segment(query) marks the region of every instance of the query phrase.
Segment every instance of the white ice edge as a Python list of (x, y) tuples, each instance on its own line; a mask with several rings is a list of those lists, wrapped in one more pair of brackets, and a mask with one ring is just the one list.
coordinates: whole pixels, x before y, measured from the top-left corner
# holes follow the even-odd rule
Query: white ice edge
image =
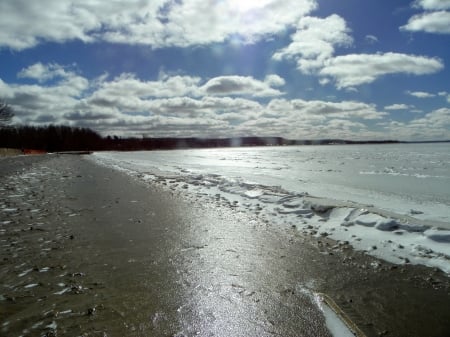
[(145, 163), (131, 162), (106, 153), (96, 153), (91, 158), (101, 164), (122, 171), (143, 181), (151, 181), (171, 190), (183, 191), (187, 197), (198, 198), (206, 198), (218, 200), (242, 211), (256, 213), (265, 221), (284, 226), (294, 226), (299, 230), (318, 236), (326, 236), (341, 243), (348, 243), (355, 249), (395, 264), (419, 264), (440, 269), (450, 275), (450, 230), (434, 227), (432, 222), (428, 222), (411, 215), (404, 215), (352, 202), (311, 197), (306, 193), (290, 192), (278, 186), (267, 186), (236, 178), (225, 177), (218, 174), (201, 173), (177, 167), (155, 167)]
[(337, 314), (322, 300), (318, 294), (315, 294), (314, 297), (316, 303), (319, 308), (324, 316), (326, 325), (330, 333), (335, 337), (355, 337), (355, 335), (347, 326)]

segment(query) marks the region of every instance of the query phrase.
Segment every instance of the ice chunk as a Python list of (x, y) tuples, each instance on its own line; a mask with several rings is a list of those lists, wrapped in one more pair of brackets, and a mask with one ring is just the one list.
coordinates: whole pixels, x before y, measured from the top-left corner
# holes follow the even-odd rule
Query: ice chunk
[(330, 216), (329, 214), (330, 219), (336, 219), (344, 221), (349, 219), (351, 214), (353, 213), (354, 209), (345, 207), (336, 207), (331, 211)]
[(376, 214), (370, 213), (368, 214), (364, 214), (357, 217), (354, 221), (356, 224), (368, 227), (372, 227), (376, 225), (379, 222), (381, 222), (386, 219)]
[(312, 215), (312, 211), (309, 209), (301, 209), (303, 208), (295, 209), (289, 209), (275, 208), (275, 210), (281, 214), (288, 214), (307, 215)]
[(411, 224), (405, 223), (407, 224), (402, 224), (399, 226), (409, 232), (423, 232), (429, 228), (429, 227), (425, 225), (415, 224)]
[(251, 199), (257, 198), (263, 195), (264, 193), (265, 192), (259, 189), (255, 189), (253, 190), (249, 190), (244, 193), (244, 196)]
[(387, 219), (383, 220), (380, 220), (376, 223), (375, 228), (382, 231), (391, 231), (399, 229), (400, 225), (396, 220), (392, 219)]
[(443, 230), (433, 229), (429, 229), (424, 232), (424, 235), (429, 239), (438, 242), (450, 243), (450, 230)]
[(330, 205), (323, 204), (317, 203), (311, 203), (310, 206), (310, 208), (314, 211), (318, 213), (324, 213), (334, 208), (334, 206)]

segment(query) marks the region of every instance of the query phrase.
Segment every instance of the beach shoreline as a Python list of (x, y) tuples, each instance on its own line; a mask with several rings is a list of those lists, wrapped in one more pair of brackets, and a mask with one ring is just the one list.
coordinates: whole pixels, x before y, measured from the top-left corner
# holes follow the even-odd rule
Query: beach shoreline
[(221, 205), (220, 201), (208, 203), (194, 203), (180, 192), (167, 190), (150, 183), (146, 184), (115, 170), (103, 167), (81, 157), (66, 155), (48, 155), (36, 157), (15, 157), (1, 159), (2, 205), (0, 227), (1, 252), (0, 329), (7, 336), (54, 334), (61, 335), (106, 336), (302, 336), (328, 336), (323, 319), (309, 296), (314, 292), (325, 293), (336, 301), (367, 336), (445, 336), (450, 330), (450, 315), (448, 311), (450, 280), (442, 271), (421, 266), (395, 265), (376, 259), (326, 238), (316, 238), (289, 227), (281, 228)]

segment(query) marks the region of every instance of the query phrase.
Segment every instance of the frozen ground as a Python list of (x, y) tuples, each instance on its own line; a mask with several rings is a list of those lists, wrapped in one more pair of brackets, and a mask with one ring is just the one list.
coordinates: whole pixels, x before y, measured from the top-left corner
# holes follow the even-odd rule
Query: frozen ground
[(255, 213), (269, 223), (285, 226), (294, 226), (300, 231), (318, 236), (327, 236), (336, 240), (338, 245), (350, 245), (369, 254), (397, 264), (421, 264), (438, 268), (450, 274), (450, 144), (402, 144), (377, 146), (330, 146), (247, 148), (137, 152), (118, 153), (114, 152), (96, 153), (93, 158), (99, 163), (122, 170), (143, 180), (161, 184), (168, 188), (185, 191), (187, 196), (198, 202), (202, 198), (215, 200), (242, 211)]

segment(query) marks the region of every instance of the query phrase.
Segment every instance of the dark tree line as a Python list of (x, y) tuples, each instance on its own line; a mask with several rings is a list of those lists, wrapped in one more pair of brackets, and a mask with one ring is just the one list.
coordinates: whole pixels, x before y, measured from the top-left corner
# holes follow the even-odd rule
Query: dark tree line
[(92, 130), (84, 128), (50, 125), (45, 127), (27, 126), (21, 126), (2, 128), (0, 130), (0, 147), (8, 148), (27, 149), (40, 150), (48, 152), (69, 151), (86, 151), (101, 150), (103, 145), (101, 136)]
[(8, 126), (14, 116), (14, 110), (5, 101), (0, 99), (0, 148), (7, 148), (39, 150), (48, 152), (69, 151), (84, 151), (101, 150), (103, 146), (103, 138), (98, 134), (92, 130), (85, 128), (52, 125), (39, 127), (35, 126)]
[(105, 150), (128, 151), (166, 149), (197, 148), (232, 147), (247, 146), (269, 146), (292, 145), (316, 145), (339, 144), (375, 144), (396, 143), (396, 141), (371, 141), (361, 142), (333, 139), (327, 139), (314, 141), (308, 140), (290, 140), (279, 137), (247, 137), (225, 138), (136, 138), (102, 137), (91, 129), (75, 127), (50, 125), (41, 127), (31, 126), (20, 126), (0, 128), (0, 148), (10, 148), (40, 150), (48, 152), (75, 151), (96, 151)]

